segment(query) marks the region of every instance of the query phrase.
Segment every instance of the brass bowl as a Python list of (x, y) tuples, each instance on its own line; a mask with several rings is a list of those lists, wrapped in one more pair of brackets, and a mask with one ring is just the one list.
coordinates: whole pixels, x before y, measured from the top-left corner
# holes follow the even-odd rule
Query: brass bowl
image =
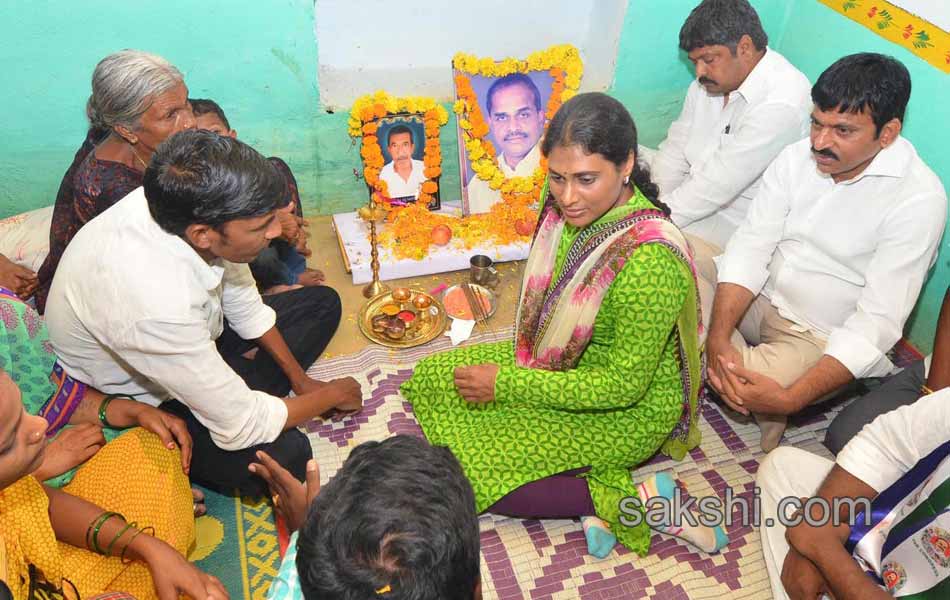
[[(371, 298), (363, 305), (358, 316), (358, 323), (361, 331), (369, 340), (384, 346), (394, 348), (408, 348), (426, 343), (438, 337), (444, 332), (448, 320), (443, 304), (427, 293), (413, 289), (409, 300), (401, 302), (395, 300), (392, 295), (392, 291), (387, 291)], [(401, 338), (394, 339), (386, 335), (385, 331), (380, 332), (374, 331), (373, 324), (374, 317), (385, 314), (380, 309), (387, 304), (399, 305), (401, 311), (412, 311), (416, 316), (406, 327), (405, 332)], [(411, 299), (418, 296), (424, 296), (430, 299), (430, 304), (425, 310), (414, 307)]]

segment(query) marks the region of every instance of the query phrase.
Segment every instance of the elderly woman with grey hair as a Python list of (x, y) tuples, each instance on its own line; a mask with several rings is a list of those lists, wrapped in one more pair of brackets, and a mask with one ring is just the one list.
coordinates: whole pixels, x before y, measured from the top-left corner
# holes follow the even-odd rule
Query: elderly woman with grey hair
[(156, 147), (168, 137), (184, 129), (194, 128), (195, 121), (188, 99), (188, 91), (180, 71), (162, 57), (137, 50), (124, 50), (105, 57), (96, 67), (92, 77), (92, 92), (86, 105), (90, 128), (87, 137), (64, 176), (56, 199), (50, 234), (50, 253), (38, 272), (39, 282), (36, 292), (37, 309), (44, 313), (47, 295), (62, 254), (78, 230), (87, 222), (142, 185), (144, 171)]

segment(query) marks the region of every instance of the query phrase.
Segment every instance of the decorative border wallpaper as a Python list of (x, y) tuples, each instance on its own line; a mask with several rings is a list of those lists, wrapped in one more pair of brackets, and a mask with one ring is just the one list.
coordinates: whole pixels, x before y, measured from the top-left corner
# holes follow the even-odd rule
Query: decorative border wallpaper
[(950, 34), (929, 22), (914, 15), (889, 2), (881, 0), (817, 0), (823, 4), (875, 32), (886, 39), (909, 50), (927, 62), (950, 75)]

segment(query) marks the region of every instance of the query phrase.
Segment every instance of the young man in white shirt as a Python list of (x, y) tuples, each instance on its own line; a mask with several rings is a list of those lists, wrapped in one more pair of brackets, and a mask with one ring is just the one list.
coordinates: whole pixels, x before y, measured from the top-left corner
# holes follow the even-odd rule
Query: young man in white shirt
[[(273, 165), (242, 142), (207, 131), (194, 130), (169, 138), (157, 150), (144, 176), (144, 187), (135, 190), (84, 227), (67, 249), (53, 282), (46, 313), (51, 343), (64, 368), (79, 380), (108, 394), (127, 396), (167, 410), (185, 420), (194, 443), (191, 476), (195, 482), (227, 492), (236, 489), (243, 494), (265, 493), (265, 483), (247, 470), (256, 450), (264, 449), (302, 481), (312, 452), (308, 439), (295, 427), (332, 409), (355, 410), (361, 407), (360, 385), (350, 378), (325, 383), (310, 379), (304, 371), (324, 349), (340, 321), (340, 299), (330, 287), (309, 287), (261, 299), (247, 264), (281, 232), (275, 209), (284, 189), (284, 180)], [(292, 389), (297, 397), (285, 397)]]
[[(706, 279), (716, 279), (713, 257), (718, 256), (744, 217), (760, 183), (762, 173), (784, 147), (806, 136), (811, 105), (809, 80), (779, 53), (767, 47), (768, 39), (755, 10), (746, 0), (705, 0), (693, 10), (680, 30), (679, 44), (695, 67), (696, 79), (689, 87), (681, 114), (671, 125), (667, 136), (650, 160), (653, 179), (661, 189), (661, 198), (672, 210), (672, 219), (685, 233), (693, 249), (698, 269)], [(705, 293), (707, 314), (711, 297)]]
[(387, 147), (392, 160), (381, 169), (380, 178), (387, 183), (388, 196), (394, 199), (417, 198), (421, 186), (426, 180), (423, 161), (413, 159), (414, 147), (413, 137), (411, 129), (405, 125), (397, 124), (388, 131), (387, 140)]
[[(950, 596), (950, 474), (950, 390), (944, 389), (877, 418), (858, 433), (837, 456), (836, 462), (795, 447), (783, 447), (768, 455), (759, 467), (756, 484), (761, 490), (761, 536), (763, 553), (775, 599), (822, 598), (873, 600), (905, 596), (915, 598), (946, 598)], [(809, 499), (802, 512), (791, 512), (801, 506), (799, 499)]]
[(909, 141), (899, 135), (912, 84), (907, 69), (892, 57), (865, 53), (844, 57), (825, 70), (811, 91), (814, 104), (810, 137), (786, 148), (766, 171), (760, 189), (745, 220), (733, 236), (719, 262), (718, 281), (706, 349), (709, 381), (728, 405), (744, 414), (753, 413), (761, 426), (763, 451), (771, 451), (780, 441), (787, 417), (857, 378), (888, 376), (894, 368), (885, 353), (899, 340), (928, 271), (934, 262), (946, 219), (946, 194), (938, 177), (924, 164)]

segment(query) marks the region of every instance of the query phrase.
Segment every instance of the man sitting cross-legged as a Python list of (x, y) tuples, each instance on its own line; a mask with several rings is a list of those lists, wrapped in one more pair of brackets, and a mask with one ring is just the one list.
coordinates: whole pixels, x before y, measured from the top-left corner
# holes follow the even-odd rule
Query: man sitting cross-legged
[[(342, 308), (335, 291), (319, 285), (261, 298), (247, 265), (281, 230), (274, 212), (285, 182), (271, 163), (242, 142), (205, 131), (187, 131), (166, 140), (157, 150), (144, 176), (144, 187), (135, 190), (79, 231), (66, 251), (54, 278), (46, 313), (52, 344), (66, 372), (108, 394), (118, 394), (161, 407), (185, 420), (194, 443), (191, 476), (195, 482), (225, 491), (237, 488), (242, 494), (258, 494), (266, 488), (246, 470), (256, 450), (264, 448), (302, 480), (312, 452), (308, 439), (295, 426), (333, 409), (354, 410), (361, 408), (361, 387), (351, 378), (322, 383), (309, 378), (304, 371), (322, 352), (338, 325)], [(285, 398), (292, 389), (297, 397)]]
[(855, 379), (888, 375), (894, 368), (885, 353), (900, 339), (905, 321), (912, 310), (929, 267), (933, 264), (946, 221), (946, 195), (939, 179), (918, 156), (911, 143), (899, 134), (912, 83), (906, 67), (891, 57), (866, 53), (844, 57), (823, 72), (812, 90), (814, 106), (810, 138), (788, 146), (769, 167), (745, 220), (731, 239), (719, 263), (718, 280), (706, 349), (710, 382), (733, 409), (754, 414), (762, 430), (761, 447), (768, 452), (780, 442), (786, 418)]

